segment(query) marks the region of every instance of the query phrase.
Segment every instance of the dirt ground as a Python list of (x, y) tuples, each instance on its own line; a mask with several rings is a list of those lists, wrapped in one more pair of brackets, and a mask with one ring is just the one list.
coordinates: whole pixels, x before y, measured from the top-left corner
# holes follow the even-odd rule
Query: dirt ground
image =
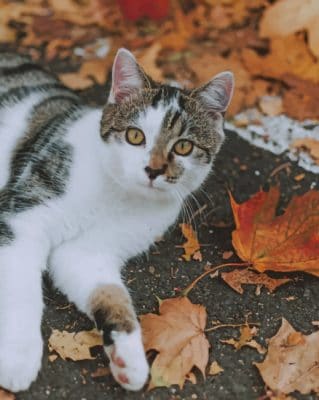
[[(124, 275), (139, 314), (158, 311), (156, 296), (162, 298), (173, 297), (179, 288), (183, 288), (202, 272), (208, 260), (213, 266), (222, 263), (222, 252), (232, 249), (231, 236), (233, 224), (227, 190), (230, 189), (237, 201), (244, 201), (261, 187), (266, 188), (271, 184), (279, 183), (283, 194), (281, 208), (285, 205), (293, 194), (302, 193), (309, 190), (312, 183), (319, 189), (319, 177), (308, 172), (302, 182), (296, 182), (293, 177), (305, 171), (293, 164), (290, 176), (283, 170), (270, 179), (270, 174), (275, 168), (288, 160), (253, 147), (242, 140), (233, 132), (227, 132), (227, 139), (216, 161), (214, 171), (204, 188), (206, 194), (200, 192), (196, 195), (200, 204), (207, 207), (194, 220), (202, 246), (203, 262), (188, 262), (179, 261), (182, 251), (178, 246), (184, 241), (177, 223), (167, 234), (163, 241), (152, 248), (148, 256), (144, 255), (128, 262)], [(64, 361), (60, 359), (50, 362), (48, 358), (47, 341), (52, 329), (66, 329), (70, 331), (78, 331), (92, 328), (92, 323), (51, 286), (49, 278), (44, 278), (44, 293), (46, 304), (43, 325), (45, 349), (42, 369), (37, 380), (27, 392), (17, 394), (17, 400), (37, 400), (48, 399), (55, 400), (142, 399), (153, 400), (184, 399), (245, 400), (256, 399), (265, 394), (264, 384), (254, 364), (264, 358), (254, 350), (246, 347), (238, 351), (219, 341), (238, 335), (238, 329), (219, 329), (207, 334), (211, 344), (210, 361), (217, 360), (224, 370), (222, 374), (204, 379), (200, 375), (198, 384), (187, 383), (181, 391), (178, 387), (161, 388), (147, 392), (129, 393), (120, 388), (111, 377), (92, 378), (91, 373), (107, 363), (100, 352), (95, 360), (79, 362)], [(248, 287), (243, 295), (237, 294), (220, 279), (204, 278), (190, 294), (191, 302), (206, 305), (208, 314), (208, 323), (218, 320), (224, 323), (242, 323), (249, 313), (249, 321), (260, 322), (260, 331), (257, 340), (263, 345), (267, 346), (267, 339), (274, 335), (280, 326), (283, 316), (297, 329), (307, 334), (315, 330), (310, 321), (319, 320), (319, 279), (301, 274), (293, 274), (294, 281), (281, 287), (272, 295), (262, 289), (260, 296), (256, 296), (254, 287)], [(106, 97), (103, 88), (95, 88), (84, 93), (88, 100), (102, 104)], [(317, 396), (293, 394), (296, 399), (315, 400)], [(229, 261), (240, 261), (234, 255)], [(226, 227), (218, 227), (222, 221)], [(194, 210), (199, 207), (194, 203)]]

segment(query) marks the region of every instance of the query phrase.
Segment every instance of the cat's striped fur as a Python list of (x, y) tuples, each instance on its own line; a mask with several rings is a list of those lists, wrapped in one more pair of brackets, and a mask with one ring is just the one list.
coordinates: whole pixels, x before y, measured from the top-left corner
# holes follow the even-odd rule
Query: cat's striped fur
[[(128, 291), (121, 280), (120, 269), (130, 257), (146, 250), (175, 220), (179, 212), (183, 199), (200, 186), (209, 173), (213, 159), (223, 140), (223, 113), (229, 104), (233, 87), (232, 75), (228, 73), (221, 74), (202, 88), (188, 91), (155, 83), (143, 71), (129, 52), (123, 49), (117, 55), (113, 68), (112, 88), (105, 109), (89, 107), (73, 92), (63, 86), (56, 77), (31, 62), (27, 57), (4, 53), (0, 54), (0, 386), (15, 391), (27, 389), (37, 375), (41, 364), (42, 346), (40, 327), (43, 306), (41, 292), (41, 273), (48, 265), (55, 284), (83, 311), (95, 321), (103, 336), (113, 376), (125, 388), (138, 391), (144, 384), (149, 372), (143, 349), (140, 330)], [(193, 142), (193, 151), (187, 158), (172, 153), (174, 144), (183, 138)], [(133, 128), (144, 132), (145, 140), (141, 146), (133, 146), (127, 142), (126, 130)]]

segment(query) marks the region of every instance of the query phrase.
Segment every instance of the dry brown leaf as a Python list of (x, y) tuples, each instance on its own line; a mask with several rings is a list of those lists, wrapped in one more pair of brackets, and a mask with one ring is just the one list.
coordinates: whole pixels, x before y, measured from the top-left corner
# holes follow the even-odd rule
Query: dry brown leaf
[(220, 342), (231, 345), (237, 350), (240, 350), (242, 347), (247, 346), (256, 349), (260, 354), (264, 354), (266, 351), (257, 341), (252, 338), (257, 335), (257, 330), (254, 326), (251, 329), (249, 325), (245, 325), (240, 328), (240, 337), (238, 340), (233, 338), (228, 339), (224, 340), (220, 340)]
[(200, 245), (198, 241), (196, 232), (193, 229), (191, 225), (185, 223), (181, 223), (180, 227), (184, 236), (187, 240), (182, 246), (183, 247), (185, 252), (182, 256), (186, 261), (190, 261), (194, 256), (195, 254), (195, 259), (199, 260), (200, 258), (198, 254), (200, 250)]
[(229, 250), (231, 251), (224, 251), (222, 255), (222, 258), (225, 260), (227, 260), (232, 257), (234, 253), (232, 252), (234, 251)]
[(300, 120), (308, 119), (319, 119), (319, 113), (318, 109), (319, 99), (319, 93), (318, 86), (313, 84), (311, 81), (307, 81), (288, 74), (282, 77), (282, 79), (289, 88), (289, 90), (284, 91), (283, 102), (284, 113), (291, 117), (296, 118)]
[(59, 75), (60, 80), (67, 86), (73, 89), (84, 89), (89, 87), (93, 85), (95, 80), (100, 85), (105, 84), (107, 72), (111, 66), (112, 62), (111, 56), (109, 55), (102, 59), (96, 59), (84, 61), (79, 71), (72, 73), (63, 73)]
[(237, 229), (232, 232), (232, 242), (239, 257), (244, 261), (249, 263), (256, 269), (261, 272), (268, 270), (284, 272), (303, 271), (319, 277), (319, 236), (318, 232), (319, 216), (319, 191), (312, 190), (301, 196), (295, 196), (287, 206), (284, 214), (279, 216), (275, 215), (280, 193), (278, 187), (272, 187), (269, 192), (260, 191), (244, 203), (238, 205), (231, 196), (231, 204)]
[(213, 361), (209, 368), (208, 375), (213, 375), (211, 376), (217, 375), (224, 371), (224, 369), (216, 362), (218, 361)]
[(100, 333), (95, 329), (90, 331), (72, 332), (53, 330), (51, 335), (49, 339), (48, 345), (50, 352), (55, 351), (63, 360), (70, 359), (74, 361), (94, 359), (91, 355), (90, 348), (103, 345), (103, 340)]
[(176, 384), (182, 388), (188, 375), (191, 371), (193, 367), (197, 367), (205, 377), (205, 371), (208, 361), (208, 350), (210, 346), (204, 332), (207, 316), (205, 307), (191, 303), (189, 299), (185, 297), (176, 298), (163, 300), (160, 304), (159, 311), (160, 315), (152, 314), (148, 314), (140, 316), (143, 335), (145, 351), (154, 350), (158, 352), (151, 367), (151, 377), (150, 388), (162, 386), (168, 386)]
[(319, 4), (318, 0), (307, 0), (306, 4), (299, 0), (280, 0), (265, 10), (260, 23), (260, 36), (271, 38), (278, 36), (287, 36), (305, 29), (308, 34), (309, 45), (313, 53), (319, 58), (319, 26), (318, 22), (319, 18)]
[(0, 400), (15, 400), (15, 398), (14, 394), (4, 390), (3, 391), (0, 387)]
[(58, 355), (56, 354), (50, 354), (48, 357), (48, 358), (50, 362), (54, 362), (58, 357)]
[(157, 66), (156, 62), (158, 55), (162, 48), (161, 44), (157, 42), (154, 42), (138, 59), (140, 63), (148, 74), (156, 81), (162, 81), (163, 77), (162, 70)]
[(291, 147), (299, 150), (303, 150), (307, 152), (308, 152), (315, 162), (315, 163), (319, 165), (319, 140), (314, 139), (305, 137), (305, 138), (296, 139), (291, 145)]
[(93, 83), (92, 79), (91, 79), (86, 76), (82, 76), (80, 72), (75, 72), (73, 73), (65, 73), (59, 74), (59, 78), (62, 82), (65, 85), (72, 89), (76, 90), (80, 90), (85, 89), (93, 85)]
[(301, 174), (297, 174), (299, 175), (294, 176), (294, 180), (298, 182), (299, 182), (305, 178), (305, 174), (303, 173)]
[(265, 115), (272, 116), (276, 116), (282, 114), (283, 110), (283, 105), (282, 98), (279, 96), (274, 96), (264, 95), (266, 96), (262, 96), (259, 100), (259, 106), (261, 110)]
[(265, 286), (271, 293), (276, 290), (280, 286), (292, 280), (288, 278), (275, 279), (270, 277), (264, 273), (257, 273), (251, 270), (245, 269), (236, 269), (230, 272), (225, 272), (221, 274), (222, 279), (234, 290), (240, 294), (243, 294), (244, 292), (242, 285), (254, 285)]
[(314, 83), (319, 83), (319, 61), (314, 59), (308, 48), (304, 38), (302, 35), (289, 35), (291, 36), (276, 38), (272, 39), (270, 43), (270, 52), (265, 56), (258, 55), (254, 50), (248, 49), (244, 49), (242, 52), (242, 56), (246, 69), (254, 76), (259, 76), (278, 79), (284, 79), (285, 75), (293, 75), (304, 80), (308, 80)]
[[(287, 394), (297, 390), (303, 394), (307, 394), (313, 391), (319, 394), (319, 332), (315, 332), (309, 335), (299, 335), (295, 336), (297, 333), (287, 320), (283, 318), (281, 327), (275, 336), (270, 339), (267, 356), (263, 362), (255, 364), (259, 370), (265, 383), (274, 391), (278, 391)], [(289, 338), (289, 337), (298, 337), (297, 344), (289, 344)]]
[(0, 42), (6, 43), (15, 41), (17, 36), (17, 31), (13, 27), (8, 24), (13, 21), (17, 21), (21, 23), (27, 23), (32, 17), (30, 16), (41, 15), (47, 15), (48, 11), (36, 0), (30, 0), (27, 2), (15, 2), (14, 5), (10, 2), (5, 0), (0, 0)]

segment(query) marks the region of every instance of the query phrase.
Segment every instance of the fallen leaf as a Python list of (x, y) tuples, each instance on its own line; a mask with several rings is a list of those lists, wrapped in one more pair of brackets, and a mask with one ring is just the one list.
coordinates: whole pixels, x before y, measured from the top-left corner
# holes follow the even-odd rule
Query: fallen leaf
[(257, 330), (254, 326), (251, 329), (249, 325), (245, 325), (240, 328), (240, 337), (238, 340), (233, 338), (228, 339), (224, 340), (220, 340), (220, 342), (231, 345), (237, 350), (240, 350), (242, 347), (247, 346), (256, 349), (260, 354), (264, 354), (266, 351), (256, 340), (252, 339), (255, 335), (256, 337)]
[(295, 196), (288, 205), (283, 215), (277, 216), (275, 214), (280, 194), (278, 187), (272, 187), (269, 192), (260, 191), (243, 204), (237, 204), (231, 195), (231, 204), (235, 221), (236, 227), (232, 234), (232, 243), (239, 257), (244, 261), (249, 263), (256, 269), (261, 272), (268, 270), (286, 272), (303, 271), (319, 277), (319, 235), (318, 231), (319, 217), (319, 191), (312, 190), (301, 196)]
[(50, 352), (55, 351), (63, 360), (70, 359), (74, 361), (94, 359), (96, 357), (92, 357), (90, 352), (90, 348), (97, 346), (103, 346), (103, 341), (101, 336), (99, 332), (95, 329), (90, 331), (72, 332), (53, 330), (49, 340), (48, 344)]
[(260, 35), (263, 37), (272, 38), (278, 36), (286, 36), (302, 30), (306, 30), (308, 34), (308, 39), (310, 48), (315, 55), (319, 58), (319, 28), (318, 24), (319, 14), (319, 2), (316, 0), (308, 0), (306, 5), (298, 0), (280, 0), (265, 10), (265, 11), (260, 22)]
[(48, 358), (50, 362), (54, 362), (58, 357), (58, 355), (56, 354), (50, 354), (48, 357)]
[(288, 74), (281, 77), (282, 81), (288, 86), (288, 90), (285, 91), (283, 97), (283, 107), (284, 113), (293, 118), (296, 118), (300, 120), (311, 119), (318, 119), (319, 117), (318, 105), (319, 101), (319, 93), (318, 86), (314, 84), (310, 81)]
[(319, 165), (319, 140), (314, 139), (305, 137), (305, 138), (298, 139), (294, 141), (291, 145), (291, 147), (300, 150), (308, 152), (313, 159), (314, 159), (315, 163)]
[(298, 340), (295, 345), (289, 345), (289, 337), (298, 333), (294, 329), (283, 317), (281, 327), (275, 336), (270, 339), (266, 359), (261, 363), (255, 363), (264, 381), (273, 391), (277, 391), (288, 394), (297, 390), (303, 394), (307, 394), (313, 391), (319, 394), (319, 332), (315, 332), (309, 335), (296, 336), (304, 340)]
[(234, 253), (232, 252), (234, 251), (229, 250), (231, 251), (224, 251), (222, 255), (222, 258), (225, 260), (227, 260), (232, 257)]
[(15, 400), (15, 398), (14, 394), (4, 390), (3, 391), (0, 387), (0, 400)]
[(266, 96), (262, 96), (259, 100), (259, 106), (261, 110), (265, 115), (272, 116), (276, 116), (282, 114), (283, 110), (283, 105), (282, 98), (279, 96), (274, 96), (264, 95)]
[(58, 76), (64, 84), (69, 87), (73, 89), (84, 89), (89, 87), (93, 85), (94, 81), (101, 85), (105, 83), (106, 79), (107, 72), (113, 62), (109, 54), (107, 57), (100, 59), (95, 59), (84, 61), (81, 67), (78, 72), (67, 73), (63, 73)]
[(265, 286), (271, 293), (275, 291), (278, 287), (292, 280), (288, 278), (275, 279), (270, 277), (264, 273), (257, 273), (248, 269), (236, 269), (230, 272), (225, 272), (221, 274), (222, 279), (234, 290), (240, 294), (243, 294), (244, 292), (242, 285), (254, 285)]
[(293, 301), (297, 299), (296, 298), (295, 296), (287, 296), (289, 297), (284, 297), (285, 300), (289, 302), (289, 301)]
[(319, 61), (315, 59), (309, 50), (303, 36), (301, 35), (289, 35), (291, 36), (274, 38), (270, 43), (270, 50), (268, 55), (258, 55), (254, 50), (246, 48), (242, 52), (242, 58), (247, 69), (253, 76), (259, 76), (278, 79), (284, 79), (285, 75), (292, 75), (315, 83), (319, 83)]
[(190, 261), (192, 257), (196, 254), (197, 254), (195, 257), (198, 259), (198, 254), (197, 252), (200, 251), (200, 245), (198, 241), (196, 232), (193, 229), (191, 225), (185, 223), (181, 223), (180, 226), (182, 233), (187, 240), (182, 246), (183, 247), (185, 252), (182, 256), (186, 261)]
[(67, 86), (72, 89), (79, 90), (85, 89), (93, 85), (93, 83), (92, 79), (91, 79), (86, 76), (81, 76), (81, 73), (77, 72), (73, 72), (75, 73), (65, 73), (59, 74), (59, 77), (63, 84)]
[(162, 70), (157, 66), (156, 61), (158, 55), (162, 48), (161, 44), (157, 42), (154, 42), (138, 59), (140, 63), (148, 74), (156, 81), (162, 81), (163, 77)]
[(160, 304), (159, 311), (160, 315), (152, 314), (147, 314), (140, 317), (143, 335), (145, 351), (154, 350), (158, 353), (153, 362), (151, 368), (151, 376), (150, 389), (156, 387), (164, 386), (168, 387), (174, 384), (178, 385), (182, 388), (188, 375), (191, 371), (193, 367), (197, 367), (205, 378), (205, 371), (208, 361), (208, 350), (210, 346), (204, 332), (207, 316), (205, 307), (196, 304), (192, 304), (188, 298), (184, 297), (163, 300)]
[(208, 375), (213, 375), (211, 376), (217, 375), (224, 371), (224, 369), (215, 361), (213, 361), (209, 368)]
[(295, 176), (294, 175), (294, 180), (298, 182), (304, 179), (305, 175), (304, 173), (300, 174), (299, 174)]

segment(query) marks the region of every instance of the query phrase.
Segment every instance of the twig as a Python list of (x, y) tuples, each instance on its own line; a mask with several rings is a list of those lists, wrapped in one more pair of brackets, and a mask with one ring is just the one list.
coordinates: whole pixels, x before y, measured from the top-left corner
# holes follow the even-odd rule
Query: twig
[(216, 271), (225, 267), (232, 266), (246, 267), (251, 265), (251, 263), (246, 263), (248, 262), (244, 263), (227, 263), (219, 265), (206, 271), (195, 279), (193, 282), (184, 289), (181, 292), (181, 296), (182, 296), (186, 297), (189, 293), (195, 286), (199, 281), (207, 275), (214, 273)]
[(233, 328), (245, 326), (251, 326), (249, 325), (258, 326), (261, 324), (257, 322), (245, 322), (247, 323), (235, 324), (224, 324), (216, 325), (211, 328), (205, 329), (205, 332), (209, 332), (222, 328)]
[(274, 176), (282, 170), (291, 166), (291, 162), (286, 162), (278, 166), (270, 173), (270, 177), (273, 177)]

